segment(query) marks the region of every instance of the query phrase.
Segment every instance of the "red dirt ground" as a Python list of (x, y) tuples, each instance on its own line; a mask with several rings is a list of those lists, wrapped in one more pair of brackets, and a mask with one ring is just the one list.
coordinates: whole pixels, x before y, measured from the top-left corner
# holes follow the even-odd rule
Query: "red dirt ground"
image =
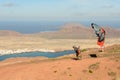
[[(71, 55), (65, 56), (61, 58), (52, 59), (48, 59), (44, 58), (45, 59), (35, 58), (31, 59), (23, 58), (25, 59), (21, 58), (10, 59), (0, 62), (0, 80), (120, 80), (120, 55), (114, 56), (113, 54), (120, 53), (119, 51), (120, 49), (120, 45), (114, 45), (107, 48), (106, 48), (105, 52), (100, 53), (93, 49), (83, 52), (82, 55), (87, 55), (88, 56), (87, 54), (91, 53), (102, 54), (110, 54), (109, 52), (113, 53), (111, 56), (106, 56), (95, 58), (86, 58), (83, 56), (82, 59), (78, 60), (75, 60), (75, 55)], [(114, 52), (111, 52), (112, 51)]]

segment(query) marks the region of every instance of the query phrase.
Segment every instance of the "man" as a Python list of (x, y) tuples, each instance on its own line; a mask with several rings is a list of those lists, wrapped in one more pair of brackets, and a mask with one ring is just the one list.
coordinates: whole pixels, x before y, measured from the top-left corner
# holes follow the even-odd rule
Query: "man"
[(96, 24), (92, 23), (91, 24), (92, 29), (94, 29), (96, 36), (97, 34), (98, 39), (97, 43), (100, 47), (100, 51), (99, 49), (100, 52), (104, 51), (104, 47), (105, 35), (106, 33), (104, 29)]
[(81, 52), (80, 51), (80, 46), (76, 47), (77, 46), (73, 46), (73, 48), (76, 53), (76, 58), (79, 59), (79, 56)]

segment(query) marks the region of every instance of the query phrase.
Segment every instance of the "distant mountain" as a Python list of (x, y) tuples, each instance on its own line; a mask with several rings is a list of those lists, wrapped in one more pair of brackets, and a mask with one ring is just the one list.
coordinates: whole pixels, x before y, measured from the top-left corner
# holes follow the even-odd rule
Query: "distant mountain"
[(20, 33), (15, 31), (5, 30), (0, 30), (0, 36), (19, 36), (23, 34)]
[[(47, 32), (43, 32), (31, 34), (25, 34), (27, 35), (23, 34), (19, 33), (20, 32), (5, 30), (0, 30), (0, 36), (22, 36), (20, 35), (27, 36), (38, 36), (46, 38), (59, 39), (81, 39), (86, 38), (84, 39), (88, 38), (88, 39), (92, 38), (96, 38), (96, 36), (93, 29), (91, 27), (87, 27), (83, 25), (74, 23), (66, 23), (68, 24), (64, 24), (59, 30), (55, 31)], [(104, 28), (106, 32), (106, 37), (111, 38), (115, 38), (120, 37), (120, 30), (118, 29), (117, 29), (110, 27), (104, 27)]]
[[(69, 38), (73, 39), (86, 38), (95, 38), (96, 36), (93, 29), (91, 27), (87, 27), (83, 25), (79, 24), (72, 23), (68, 23), (68, 24), (63, 25), (60, 30), (53, 32), (47, 32), (35, 34), (46, 38), (60, 38), (71, 39)], [(113, 38), (120, 37), (120, 30), (114, 28), (108, 27), (104, 27), (104, 28), (106, 31), (106, 37), (111, 38)]]
[(109, 27), (104, 27), (104, 28), (106, 31), (106, 36), (111, 38), (115, 38), (120, 37), (120, 29)]

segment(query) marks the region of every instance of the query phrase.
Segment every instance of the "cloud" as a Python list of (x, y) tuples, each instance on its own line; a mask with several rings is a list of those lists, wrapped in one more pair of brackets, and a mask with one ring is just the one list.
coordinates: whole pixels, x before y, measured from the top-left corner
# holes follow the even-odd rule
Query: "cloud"
[(13, 3), (6, 3), (2, 5), (5, 7), (12, 7), (16, 5)]

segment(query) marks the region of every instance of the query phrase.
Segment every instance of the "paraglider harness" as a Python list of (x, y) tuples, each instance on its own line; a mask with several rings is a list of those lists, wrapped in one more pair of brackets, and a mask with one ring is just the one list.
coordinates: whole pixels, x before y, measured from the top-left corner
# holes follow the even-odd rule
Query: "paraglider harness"
[(104, 41), (106, 32), (105, 31), (102, 27), (100, 30), (100, 33), (98, 35), (96, 32), (96, 34), (98, 37), (98, 41), (100, 42)]

